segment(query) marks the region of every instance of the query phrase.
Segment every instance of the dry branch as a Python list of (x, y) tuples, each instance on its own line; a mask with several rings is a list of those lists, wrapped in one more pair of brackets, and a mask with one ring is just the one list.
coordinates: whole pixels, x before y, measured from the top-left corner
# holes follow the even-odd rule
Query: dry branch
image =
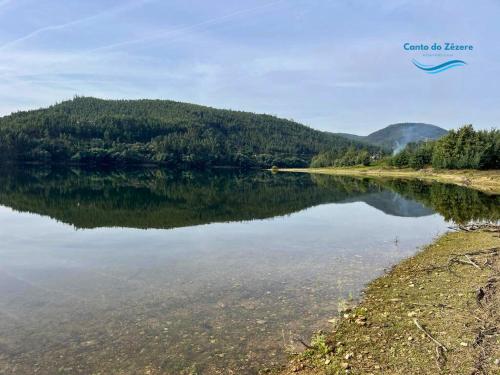
[(469, 255), (464, 255), (465, 259), (466, 258), (468, 263), (476, 267), (476, 268), (481, 269), (481, 267), (471, 259)]
[(446, 347), (437, 340), (424, 328), (420, 325), (416, 319), (413, 319), (414, 322), (418, 329), (419, 329), (430, 339), (444, 351), (448, 351)]

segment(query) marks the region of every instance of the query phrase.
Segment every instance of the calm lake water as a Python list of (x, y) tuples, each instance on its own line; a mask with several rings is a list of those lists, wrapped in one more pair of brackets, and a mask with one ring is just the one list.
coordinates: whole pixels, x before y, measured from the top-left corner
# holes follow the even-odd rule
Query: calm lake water
[(3, 169), (0, 175), (0, 373), (12, 374), (247, 374), (285, 359), (285, 347), (296, 345), (296, 337), (307, 339), (316, 329), (326, 329), (343, 300), (358, 297), (364, 285), (400, 260), (413, 254), (455, 222), (499, 219), (499, 198), (455, 186), (396, 180), (375, 180), (292, 174), (250, 173), (223, 171), (172, 174), (158, 170), (111, 172), (93, 172), (78, 170), (43, 170), (26, 168), (21, 170)]

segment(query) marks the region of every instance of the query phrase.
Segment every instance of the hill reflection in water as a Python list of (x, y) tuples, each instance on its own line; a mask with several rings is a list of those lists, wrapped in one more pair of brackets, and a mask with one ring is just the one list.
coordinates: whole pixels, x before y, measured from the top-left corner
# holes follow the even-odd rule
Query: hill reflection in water
[(457, 186), (406, 180), (380, 180), (300, 174), (274, 174), (264, 171), (247, 173), (231, 170), (213, 170), (209, 172), (170, 172), (154, 169), (147, 169), (127, 171), (89, 171), (78, 169), (64, 169), (10, 168), (1, 171), (0, 184), (0, 204), (22, 212), (29, 212), (50, 217), (78, 228), (119, 227), (164, 229), (220, 222), (228, 222), (268, 218), (290, 214), (319, 204), (363, 202), (389, 215), (408, 217), (420, 217), (439, 212), (445, 219), (461, 223), (473, 220), (499, 220), (499, 196), (492, 197), (476, 191)]

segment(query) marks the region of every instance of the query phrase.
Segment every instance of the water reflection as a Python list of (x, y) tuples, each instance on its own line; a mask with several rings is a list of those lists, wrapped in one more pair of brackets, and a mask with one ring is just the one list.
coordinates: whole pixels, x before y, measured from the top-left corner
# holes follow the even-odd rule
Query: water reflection
[(499, 198), (454, 185), (432, 184), (420, 181), (388, 180), (376, 181), (368, 179), (295, 174), (283, 174), (275, 175), (265, 172), (245, 173), (229, 171), (169, 173), (161, 170), (146, 170), (105, 172), (64, 169), (60, 170), (13, 169), (2, 171), (0, 179), (0, 203), (16, 210), (46, 215), (79, 228), (113, 227), (148, 228), (171, 228), (211, 223), (269, 218), (292, 213), (313, 206), (326, 203), (363, 202), (390, 215), (412, 217), (431, 215), (437, 211), (447, 219), (459, 222), (484, 219), (499, 220)]
[(294, 335), (308, 337), (314, 329), (324, 328), (342, 299), (357, 295), (364, 284), (447, 228), (445, 218), (459, 220), (498, 217), (498, 199), (461, 188), (415, 182), (385, 181), (257, 172), (250, 174), (222, 171), (205, 174), (173, 174), (155, 170), (119, 172), (93, 172), (77, 170), (4, 171), (0, 178), (0, 337), (0, 373), (148, 373), (152, 374), (207, 373), (255, 373), (262, 365), (283, 360), (284, 347)]

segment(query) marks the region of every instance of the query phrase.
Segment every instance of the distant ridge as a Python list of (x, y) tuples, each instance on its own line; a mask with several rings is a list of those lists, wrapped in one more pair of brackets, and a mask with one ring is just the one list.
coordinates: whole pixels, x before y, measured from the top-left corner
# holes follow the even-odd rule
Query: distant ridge
[(434, 140), (444, 136), (448, 131), (435, 125), (423, 123), (396, 123), (388, 126), (372, 133), (367, 136), (362, 136), (345, 133), (334, 133), (336, 134), (350, 140), (372, 144), (395, 152), (403, 148), (407, 144), (411, 142), (416, 142), (426, 140)]

